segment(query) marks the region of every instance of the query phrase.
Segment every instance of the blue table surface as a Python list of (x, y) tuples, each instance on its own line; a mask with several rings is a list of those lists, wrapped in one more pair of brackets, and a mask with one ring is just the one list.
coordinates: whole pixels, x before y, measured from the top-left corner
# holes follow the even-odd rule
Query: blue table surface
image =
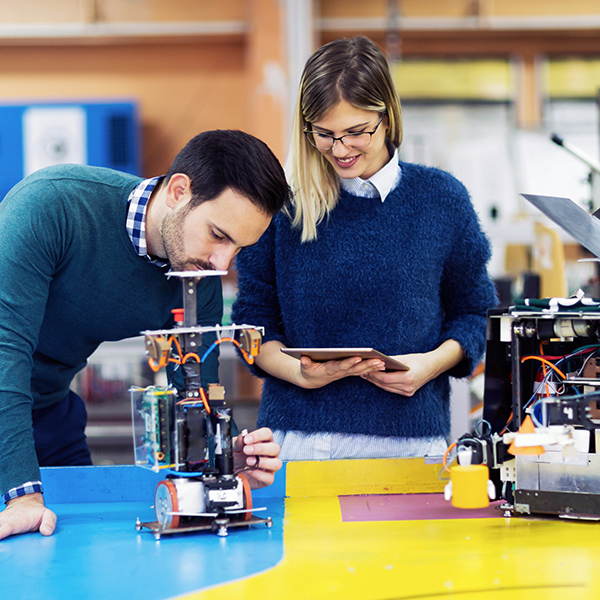
[(42, 469), (46, 504), (58, 515), (57, 528), (52, 536), (46, 537), (33, 533), (10, 537), (0, 542), (0, 588), (3, 598), (49, 600), (71, 598), (160, 600), (186, 594), (269, 569), (278, 563), (283, 555), (284, 473), (279, 472), (274, 486), (253, 492), (254, 507), (266, 507), (266, 511), (256, 512), (256, 516), (273, 518), (273, 527), (262, 524), (230, 529), (228, 536), (222, 538), (211, 532), (165, 535), (157, 542), (149, 530), (136, 531), (135, 524), (138, 516), (142, 522), (154, 520), (153, 499), (154, 486), (163, 476), (135, 467), (73, 467)]

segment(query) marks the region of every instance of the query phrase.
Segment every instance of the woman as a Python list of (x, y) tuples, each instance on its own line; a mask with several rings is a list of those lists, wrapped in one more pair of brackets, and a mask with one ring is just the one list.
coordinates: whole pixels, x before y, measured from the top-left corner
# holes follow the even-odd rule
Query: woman
[[(400, 105), (384, 55), (369, 38), (338, 39), (318, 49), (307, 62), (302, 76), (286, 173), (296, 197), (288, 213), (277, 216), (258, 244), (237, 256), (239, 294), (233, 310), (234, 322), (250, 322), (265, 326), (265, 334), (255, 373), (265, 378), (258, 423), (273, 429), (284, 460), (358, 457), (413, 456), (444, 453), (449, 432), (449, 376), (468, 377), (484, 351), (486, 310), (495, 304), (495, 291), (485, 268), (491, 252), (465, 188), (449, 174), (437, 169), (399, 162), (398, 151), (402, 138)], [(304, 356), (300, 361), (280, 352), (283, 347), (371, 347), (393, 356), (409, 367), (408, 371), (385, 372), (382, 361), (355, 357), (321, 363)]]

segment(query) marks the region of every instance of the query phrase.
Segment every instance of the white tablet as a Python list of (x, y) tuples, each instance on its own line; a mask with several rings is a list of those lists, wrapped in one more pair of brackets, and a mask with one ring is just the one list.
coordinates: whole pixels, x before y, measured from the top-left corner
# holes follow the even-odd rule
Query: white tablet
[(386, 370), (409, 370), (408, 366), (372, 348), (281, 348), (282, 352), (298, 359), (302, 356), (307, 356), (312, 360), (316, 362), (325, 362), (331, 360), (339, 360), (357, 356), (363, 359), (370, 359), (377, 358), (382, 360), (386, 366)]

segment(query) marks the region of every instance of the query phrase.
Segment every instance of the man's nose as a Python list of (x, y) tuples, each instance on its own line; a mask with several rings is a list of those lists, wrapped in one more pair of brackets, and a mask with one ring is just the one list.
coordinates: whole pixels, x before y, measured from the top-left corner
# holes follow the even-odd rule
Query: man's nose
[(227, 270), (233, 259), (237, 253), (237, 249), (233, 247), (225, 249), (221, 249), (218, 251), (214, 252), (210, 259), (211, 264), (213, 264), (216, 270)]

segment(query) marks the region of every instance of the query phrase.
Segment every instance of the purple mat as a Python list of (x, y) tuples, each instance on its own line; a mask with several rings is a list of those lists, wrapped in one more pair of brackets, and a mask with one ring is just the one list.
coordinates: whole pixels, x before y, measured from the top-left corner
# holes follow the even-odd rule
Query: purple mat
[(375, 495), (339, 496), (339, 499), (343, 522), (382, 521), (458, 519), (473, 518), (486, 518), (503, 517), (503, 512), (494, 508), (502, 502), (497, 501), (482, 509), (460, 509), (455, 507), (449, 502), (444, 500), (443, 494), (377, 494)]

